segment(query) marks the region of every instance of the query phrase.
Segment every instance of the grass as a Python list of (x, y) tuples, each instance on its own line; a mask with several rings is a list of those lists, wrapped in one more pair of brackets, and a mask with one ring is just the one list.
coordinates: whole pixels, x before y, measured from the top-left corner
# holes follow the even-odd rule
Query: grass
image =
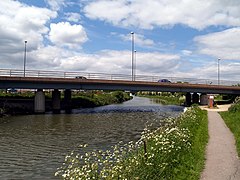
[(160, 95), (144, 95), (140, 94), (139, 96), (155, 99), (156, 99), (156, 103), (157, 102), (164, 105), (180, 105), (184, 103), (185, 99), (180, 94), (176, 93), (175, 94), (169, 93), (163, 93)]
[[(140, 179), (145, 180), (149, 179), (153, 180), (166, 179), (199, 179), (202, 170), (204, 165), (204, 160), (205, 148), (208, 140), (207, 115), (206, 111), (202, 111), (197, 107), (192, 107), (180, 116), (176, 118), (168, 118), (163, 121), (160, 121), (161, 126), (157, 128), (150, 126), (145, 128), (140, 140), (136, 142), (130, 142), (127, 144), (119, 144), (115, 146), (110, 150), (103, 151), (98, 150), (80, 155), (79, 153), (73, 152), (65, 158), (65, 161), (62, 167), (58, 169), (55, 175), (63, 179)], [(80, 149), (84, 147), (81, 144)]]
[(229, 109), (229, 111), (225, 112), (220, 112), (220, 114), (224, 120), (226, 124), (234, 135), (236, 143), (236, 145), (239, 158), (240, 156), (240, 103), (232, 105)]

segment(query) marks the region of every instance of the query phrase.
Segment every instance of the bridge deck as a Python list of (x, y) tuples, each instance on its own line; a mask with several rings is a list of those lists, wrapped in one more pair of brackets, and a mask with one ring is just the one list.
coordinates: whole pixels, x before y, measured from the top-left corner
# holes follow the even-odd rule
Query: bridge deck
[(161, 83), (157, 82), (137, 81), (115, 80), (88, 79), (66, 78), (60, 78), (38, 77), (18, 77), (0, 76), (0, 88), (3, 89), (8, 88), (31, 89), (84, 89), (89, 90), (87, 89), (98, 90), (117, 90), (140, 91), (155, 91), (178, 92), (189, 92), (208, 93), (219, 94), (217, 93), (228, 94), (240, 94), (240, 87), (236, 86), (211, 85), (203, 84), (176, 83)]

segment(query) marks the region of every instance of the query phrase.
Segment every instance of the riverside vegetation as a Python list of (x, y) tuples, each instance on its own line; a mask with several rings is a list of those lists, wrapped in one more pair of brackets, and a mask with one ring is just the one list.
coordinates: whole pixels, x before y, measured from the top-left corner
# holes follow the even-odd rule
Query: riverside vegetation
[(183, 94), (181, 93), (176, 93), (162, 92), (159, 94), (152, 94), (151, 92), (146, 94), (147, 93), (140, 93), (142, 92), (138, 93), (138, 96), (151, 98), (156, 100), (157, 102), (162, 104), (165, 105), (180, 105), (184, 104), (185, 98)]
[(197, 107), (191, 107), (186, 112), (175, 118), (168, 118), (164, 120), (158, 120), (159, 127), (149, 125), (145, 128), (139, 141), (135, 142), (130, 142), (126, 144), (120, 143), (109, 150), (104, 151), (98, 150), (91, 152), (82, 153), (87, 145), (80, 145), (78, 150), (73, 151), (71, 154), (66, 156), (63, 164), (54, 175), (64, 179), (140, 179), (144, 180), (149, 179), (153, 180), (166, 179), (199, 179), (202, 170), (204, 165), (204, 160), (205, 148), (208, 140), (207, 115), (206, 111), (202, 111)]
[[(72, 108), (81, 108), (94, 107), (106, 105), (111, 104), (121, 103), (125, 101), (129, 100), (132, 98), (128, 93), (121, 91), (106, 92), (100, 91), (73, 91), (72, 94)], [(28, 104), (30, 103), (33, 104), (33, 100), (34, 98), (35, 92), (26, 91), (26, 92), (7, 93), (4, 91), (0, 91), (0, 98), (1, 102), (0, 115), (11, 114), (30, 114), (34, 113), (33, 110), (33, 105), (31, 105), (31, 109), (26, 108), (23, 104), (23, 106), (11, 106), (11, 100), (19, 100), (23, 101)], [(44, 94), (45, 92), (46, 103), (48, 103), (50, 107), (51, 105), (51, 92), (45, 91)], [(61, 100), (64, 104), (64, 96), (62, 91), (61, 96)]]
[(238, 97), (237, 99), (236, 97), (235, 103), (227, 110), (229, 111), (224, 112), (220, 112), (220, 114), (224, 120), (226, 124), (229, 128), (233, 134), (235, 138), (236, 144), (238, 155), (240, 158), (240, 97)]

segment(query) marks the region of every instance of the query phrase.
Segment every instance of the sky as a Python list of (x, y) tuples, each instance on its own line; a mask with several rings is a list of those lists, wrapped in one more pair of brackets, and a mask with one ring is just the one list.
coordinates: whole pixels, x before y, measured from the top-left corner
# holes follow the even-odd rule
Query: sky
[(218, 61), (220, 66), (221, 80), (240, 80), (240, 4), (238, 0), (116, 0), (0, 0), (0, 69), (23, 69), (25, 45), (27, 51), (26, 70), (46, 70), (120, 74), (131, 75), (132, 65), (132, 39), (134, 35), (134, 50), (136, 50), (136, 75), (155, 75), (163, 77), (173, 77), (214, 79), (218, 78)]

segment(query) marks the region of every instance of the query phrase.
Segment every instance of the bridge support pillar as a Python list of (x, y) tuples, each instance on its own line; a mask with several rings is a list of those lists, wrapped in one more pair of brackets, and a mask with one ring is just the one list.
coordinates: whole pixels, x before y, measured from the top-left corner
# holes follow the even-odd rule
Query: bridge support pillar
[(208, 97), (206, 93), (202, 93), (200, 97), (200, 105), (208, 105)]
[(56, 114), (60, 113), (61, 107), (61, 100), (60, 91), (58, 89), (54, 89), (54, 91), (52, 91), (52, 105), (53, 113)]
[(70, 89), (66, 89), (64, 92), (64, 108), (66, 113), (71, 113), (72, 108), (71, 101), (71, 90)]
[(199, 104), (199, 95), (197, 93), (193, 93), (192, 99), (192, 103), (195, 104)]
[(34, 112), (37, 113), (45, 113), (45, 95), (42, 89), (38, 89), (36, 93), (35, 92), (34, 103)]
[(191, 104), (191, 93), (187, 92), (189, 93), (186, 93), (185, 100), (185, 104), (186, 106), (190, 106)]

